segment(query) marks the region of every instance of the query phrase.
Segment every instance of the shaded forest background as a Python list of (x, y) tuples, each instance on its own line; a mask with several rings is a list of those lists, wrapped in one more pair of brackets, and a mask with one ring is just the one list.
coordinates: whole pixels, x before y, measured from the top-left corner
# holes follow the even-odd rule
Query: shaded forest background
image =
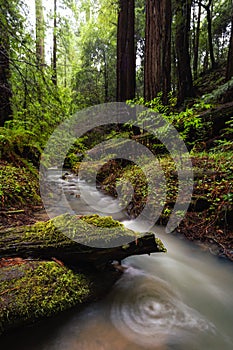
[[(177, 105), (183, 105), (185, 100), (200, 96), (231, 80), (233, 72), (232, 0), (218, 1), (194, 1), (190, 0), (174, 1), (163, 0), (159, 2), (153, 1), (132, 0), (108, 1), (104, 0), (94, 1), (50, 0), (50, 12), (46, 11), (46, 1), (36, 0), (34, 5), (36, 14), (35, 24), (26, 1), (18, 0), (8, 1), (1, 1), (0, 28), (0, 87), (1, 91), (0, 110), (0, 126), (19, 126), (39, 137), (39, 142), (44, 141), (55, 125), (78, 109), (105, 102), (120, 101), (142, 97), (149, 102), (160, 94), (164, 104), (168, 104), (169, 96), (177, 98)], [(222, 69), (218, 79), (214, 81), (215, 86), (208, 85), (205, 90), (199, 83), (203, 75), (218, 69)]]

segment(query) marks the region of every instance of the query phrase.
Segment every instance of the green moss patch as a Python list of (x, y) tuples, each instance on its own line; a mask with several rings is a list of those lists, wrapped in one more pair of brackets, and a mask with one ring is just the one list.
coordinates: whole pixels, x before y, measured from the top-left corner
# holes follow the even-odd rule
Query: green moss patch
[(73, 216), (68, 214), (64, 214), (48, 221), (38, 223), (25, 229), (21, 239), (24, 241), (38, 241), (38, 239), (42, 240), (44, 244), (48, 246), (53, 245), (57, 245), (66, 243), (71, 244), (70, 240), (86, 245), (91, 245), (98, 242), (101, 247), (101, 243), (111, 242), (114, 246), (115, 242), (120, 242), (121, 237), (124, 241), (128, 236), (129, 240), (133, 240), (137, 234), (133, 231), (126, 228), (120, 223), (114, 220), (110, 217), (103, 217), (96, 215), (84, 216), (80, 218), (80, 216)]
[(34, 171), (25, 168), (17, 167), (7, 163), (0, 163), (0, 208), (18, 207), (17, 208), (30, 204), (36, 204), (40, 202), (39, 191), (39, 187), (38, 176), (35, 169), (33, 169)]
[(102, 217), (96, 214), (92, 214), (94, 215), (86, 215), (81, 218), (83, 221), (88, 223), (97, 227), (124, 227), (124, 225), (118, 221), (114, 220), (111, 216), (108, 216)]
[(35, 262), (27, 263), (11, 267), (7, 267), (0, 269), (0, 330), (2, 331), (18, 324), (21, 324), (26, 321), (30, 322), (42, 317), (47, 317), (78, 304), (85, 302), (91, 294), (90, 284), (90, 280), (82, 274), (76, 274), (65, 267), (63, 267), (54, 262)]

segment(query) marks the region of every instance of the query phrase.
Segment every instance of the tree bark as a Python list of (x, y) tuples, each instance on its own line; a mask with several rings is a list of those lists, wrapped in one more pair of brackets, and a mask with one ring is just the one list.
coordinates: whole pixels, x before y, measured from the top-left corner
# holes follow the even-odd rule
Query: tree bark
[(54, 0), (54, 18), (53, 35), (53, 52), (52, 69), (53, 71), (52, 76), (52, 80), (55, 86), (57, 86), (57, 0)]
[(163, 29), (162, 52), (162, 71), (163, 75), (162, 84), (162, 91), (163, 95), (162, 99), (164, 104), (168, 104), (168, 95), (171, 90), (171, 35), (172, 13), (172, 9), (171, 0), (166, 0), (162, 2), (162, 25)]
[(208, 31), (208, 42), (210, 57), (212, 69), (213, 69), (216, 67), (216, 63), (214, 55), (213, 43), (212, 34), (212, 16), (211, 12), (212, 0), (209, 0), (207, 5), (201, 5), (205, 8), (207, 15), (207, 21), (208, 27), (207, 25)]
[(136, 54), (134, 36), (135, 32), (134, 27), (135, 18), (134, 14), (135, 0), (119, 0), (118, 30), (117, 31), (117, 102), (123, 102), (127, 100), (135, 98), (136, 74)]
[[(10, 83), (10, 68), (9, 49), (10, 51), (9, 37), (7, 29), (2, 22), (0, 17), (0, 126), (4, 126), (4, 123), (12, 118), (11, 100), (12, 94)], [(7, 17), (7, 13), (4, 11), (1, 15)]]
[(194, 56), (193, 65), (194, 79), (197, 79), (198, 66), (199, 50), (199, 46), (200, 32), (201, 14), (201, 3), (199, 0), (198, 7), (197, 24), (195, 36), (194, 43)]
[(44, 22), (43, 7), (42, 0), (35, 0), (36, 21), (36, 55), (38, 67), (43, 67), (45, 63), (45, 46), (44, 42), (45, 34)]
[(104, 98), (105, 103), (109, 102), (109, 85), (108, 68), (108, 58), (107, 60), (108, 55), (106, 54), (105, 47), (103, 49), (104, 70), (104, 90), (105, 100)]
[(178, 105), (182, 104), (186, 98), (193, 97), (194, 93), (192, 77), (190, 61), (189, 46), (190, 19), (191, 15), (191, 0), (184, 0), (180, 1), (176, 0), (176, 34), (175, 32), (176, 40), (176, 53), (177, 59), (178, 81)]
[(155, 1), (147, 0), (146, 5), (146, 22), (145, 45), (145, 58), (144, 81), (144, 97), (147, 102), (155, 98), (160, 91), (163, 95), (163, 101), (166, 105), (168, 94), (171, 88), (171, 0)]
[(231, 79), (233, 76), (233, 2), (232, 4), (232, 11), (231, 28), (231, 35), (229, 44), (228, 57), (226, 73), (226, 79), (227, 81)]

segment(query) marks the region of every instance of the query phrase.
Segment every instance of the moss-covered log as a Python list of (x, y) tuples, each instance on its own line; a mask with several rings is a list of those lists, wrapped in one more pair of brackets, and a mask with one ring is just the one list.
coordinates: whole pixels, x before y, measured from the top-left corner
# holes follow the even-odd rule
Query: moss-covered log
[(49, 317), (74, 306), (80, 306), (87, 302), (96, 300), (106, 293), (120, 276), (120, 274), (112, 270), (98, 271), (84, 271), (75, 272), (68, 268), (54, 261), (28, 261), (20, 259), (9, 259), (14, 265), (0, 268), (0, 334), (8, 329), (26, 324), (30, 324), (43, 318)]
[(120, 261), (128, 256), (142, 254), (149, 254), (155, 252), (164, 252), (166, 250), (161, 241), (152, 234), (146, 234), (142, 237), (133, 231), (126, 228), (120, 223), (112, 219), (111, 217), (103, 218), (96, 215), (90, 216), (79, 217), (66, 214), (55, 218), (46, 222), (40, 222), (31, 226), (26, 226), (8, 229), (0, 231), (0, 257), (15, 257), (45, 259), (50, 259), (54, 257), (62, 261), (68, 265), (90, 264), (101, 267), (114, 260)]

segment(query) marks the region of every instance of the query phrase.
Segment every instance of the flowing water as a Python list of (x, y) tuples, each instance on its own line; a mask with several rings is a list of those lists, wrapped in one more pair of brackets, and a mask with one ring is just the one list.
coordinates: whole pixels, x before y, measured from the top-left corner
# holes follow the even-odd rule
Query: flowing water
[[(168, 250), (167, 254), (160, 253), (127, 258), (123, 263), (127, 267), (124, 274), (112, 289), (109, 295), (100, 301), (84, 307), (81, 311), (73, 309), (58, 316), (32, 326), (17, 330), (1, 338), (1, 349), (34, 350), (141, 350), (146, 349), (165, 350), (233, 350), (233, 277), (232, 264), (222, 259), (216, 258), (193, 244), (172, 235), (165, 234), (162, 228), (156, 226), (153, 231), (161, 238)], [(99, 208), (103, 207), (106, 216), (106, 207), (118, 219), (122, 221), (126, 226), (135, 230), (140, 230), (134, 221), (125, 220), (124, 214), (117, 213), (118, 204), (116, 200), (104, 195), (88, 184), (79, 182), (77, 187), (77, 179), (71, 175), (68, 181), (57, 180), (66, 188), (67, 198), (74, 211), (80, 214), (86, 214), (96, 211), (89, 208), (79, 196), (81, 186), (83, 191), (98, 197)]]

